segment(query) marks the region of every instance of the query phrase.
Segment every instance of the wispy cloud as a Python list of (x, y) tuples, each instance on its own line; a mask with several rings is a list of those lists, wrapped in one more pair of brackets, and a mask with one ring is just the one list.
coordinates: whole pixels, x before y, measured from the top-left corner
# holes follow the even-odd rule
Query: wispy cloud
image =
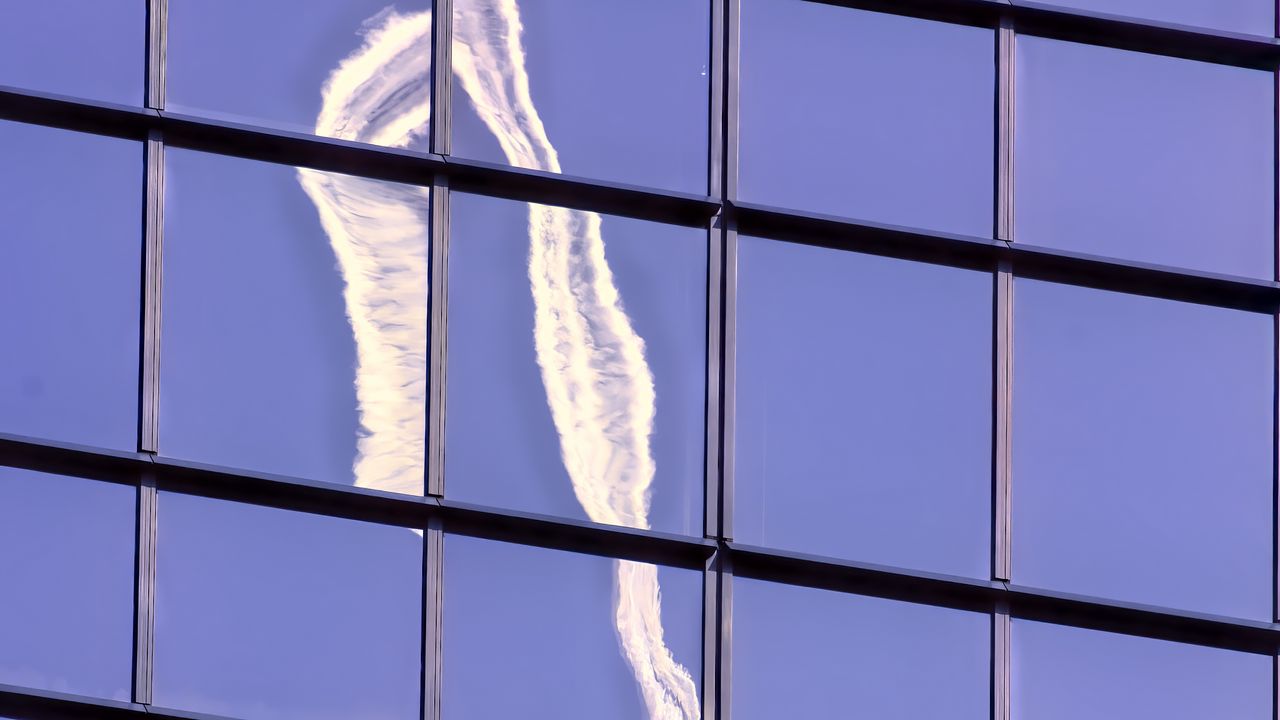
[[(649, 498), (655, 470), (650, 444), (657, 397), (643, 342), (626, 315), (605, 254), (599, 214), (534, 204), (529, 206), (529, 279), (535, 307), (534, 344), (552, 417), (560, 438), (561, 455), (578, 500), (592, 521), (648, 529)], [(420, 491), (424, 399), (427, 202), (423, 191), (303, 170), (299, 178), (318, 209), (347, 282), (346, 305), (358, 347), (357, 396), (364, 433), (355, 467), (357, 484), (382, 489)], [(427, 68), (422, 63), (432, 24), (429, 13), (401, 15), (387, 9), (366, 24), (366, 45), (342, 62), (326, 84), (317, 133), (396, 146), (408, 145), (425, 130), (429, 111)], [(559, 158), (532, 100), (516, 0), (474, 0), (454, 12), (454, 73), (477, 113), (513, 165), (559, 172)], [(631, 667), (650, 717), (656, 720), (697, 720), (700, 716), (696, 683), (665, 645), (656, 565), (616, 560), (615, 627), (622, 654)]]

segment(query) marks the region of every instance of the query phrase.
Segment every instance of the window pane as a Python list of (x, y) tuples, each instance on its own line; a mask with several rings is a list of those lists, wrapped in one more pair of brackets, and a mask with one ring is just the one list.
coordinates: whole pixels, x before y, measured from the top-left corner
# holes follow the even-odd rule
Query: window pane
[[(453, 153), (459, 156), (523, 167), (703, 194), (707, 187), (710, 6), (697, 0), (651, 0), (629, 3), (588, 0), (455, 0), (453, 35)], [(507, 48), (509, 38), (517, 47)]]
[(992, 279), (990, 274), (744, 237), (739, 248), (735, 453), (735, 539), (797, 551), (981, 577), (989, 575), (991, 464), (991, 347)]
[(794, 717), (951, 718), (958, 720), (985, 720), (989, 718), (990, 619), (986, 615), (737, 578), (733, 582), (733, 717), (748, 720)]
[(518, 717), (570, 719), (602, 718), (696, 720), (700, 715), (702, 578), (699, 572), (449, 535), (445, 547), (442, 709), (444, 719)]
[(1271, 619), (1272, 325), (1271, 316), (1019, 279), (1017, 287), (1014, 435), (1014, 575), (1019, 583), (1117, 599), (1257, 619)]
[(167, 109), (226, 118), (350, 140), (426, 151), (429, 141), (431, 37), (431, 0), (197, 0), (168, 0)]
[(1203, 27), (1218, 30), (1267, 36), (1273, 36), (1275, 9), (1273, 0), (1055, 0), (1052, 4), (1094, 12), (1149, 19), (1170, 23)]
[(447, 448), (447, 495), (452, 499), (615, 524), (700, 535), (702, 528), (703, 419), (705, 399), (706, 231), (454, 193), (452, 197)]
[(6, 590), (0, 594), (0, 683), (123, 700), (130, 698), (132, 656), (134, 553), (134, 490), (127, 486), (0, 467), (0, 577)]
[(418, 717), (421, 658), (422, 539), (411, 530), (179, 495), (161, 494), (158, 510), (155, 701), (158, 705), (259, 720), (264, 718), (351, 719)]
[(37, 2), (6, 2), (0, 5), (0, 84), (51, 93), (131, 105), (142, 105), (145, 79), (146, 3), (141, 0), (41, 0)]
[(1158, 718), (1165, 720), (1210, 720), (1221, 718), (1264, 720), (1272, 716), (1270, 657), (1041, 623), (1014, 620), (1012, 636), (1012, 720), (1048, 720)]
[(1270, 279), (1273, 274), (1274, 216), (1273, 156), (1274, 94), (1272, 73), (1030, 37), (1018, 38), (1017, 109), (1017, 239), (1037, 245), (1216, 272)]
[(160, 448), (168, 456), (392, 491), (422, 493), (426, 395), (426, 317), (429, 190), (421, 188), (173, 149), (168, 152)]
[(143, 179), (142, 149), (140, 143), (0, 121), (0, 237), (0, 295), (7, 309), (0, 319), (0, 432), (46, 437), (63, 441), (132, 451), (137, 449), (142, 191)]
[(982, 236), (993, 234), (994, 40), (992, 31), (794, 0), (743, 0), (742, 23), (741, 153), (740, 196), (745, 200), (876, 221)]

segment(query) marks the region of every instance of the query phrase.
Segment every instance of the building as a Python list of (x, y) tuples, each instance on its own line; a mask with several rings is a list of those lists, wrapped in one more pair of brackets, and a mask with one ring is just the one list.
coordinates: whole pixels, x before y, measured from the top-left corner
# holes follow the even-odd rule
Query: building
[(990, 0), (654, 0), (643, 4), (578, 0), (332, 0), (210, 3), (199, 0), (52, 0), (0, 8), (0, 337), (5, 338), (0, 404), (0, 718), (762, 718), (841, 714), (912, 718), (1272, 718), (1277, 711), (1277, 82), (1277, 10), (1272, 0), (1063, 0), (1064, 6)]

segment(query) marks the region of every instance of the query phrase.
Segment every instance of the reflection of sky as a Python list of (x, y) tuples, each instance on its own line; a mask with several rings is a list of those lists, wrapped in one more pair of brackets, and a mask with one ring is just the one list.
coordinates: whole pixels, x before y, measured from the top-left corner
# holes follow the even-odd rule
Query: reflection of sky
[(989, 576), (989, 523), (991, 460), (991, 320), (992, 280), (990, 274), (873, 257), (744, 237), (740, 246), (737, 365), (735, 539), (824, 555), (982, 577)]
[[(618, 650), (618, 640), (608, 630), (613, 624), (613, 560), (449, 535), (445, 540), (443, 708), (445, 718), (527, 718), (534, 720), (602, 717), (637, 720), (648, 717), (631, 670)], [(700, 678), (702, 585), (700, 572), (660, 567), (663, 636), (677, 661), (691, 671), (695, 682)]]
[(1013, 579), (1022, 584), (1256, 619), (1271, 617), (1272, 321), (1270, 316), (1019, 279), (1016, 288), (1013, 526)]
[(744, 0), (742, 9), (740, 143), (740, 197), (749, 201), (877, 221), (984, 236), (992, 234), (993, 171), (994, 37), (991, 30), (917, 20), (797, 0)]
[(743, 720), (774, 720), (778, 718), (861, 718), (987, 720), (990, 716), (990, 619), (985, 615), (736, 578), (733, 582), (734, 619), (732, 696), (734, 717)]
[(0, 3), (0, 84), (123, 104), (141, 105), (143, 101), (145, 62), (146, 3), (142, 0), (41, 0), (34, 2), (13, 0)]
[(1206, 720), (1210, 719), (1261, 720), (1272, 717), (1272, 661), (1270, 657), (1038, 623), (1014, 620), (1012, 630), (1012, 720), (1050, 720), (1159, 718), (1163, 720)]
[(1165, 22), (1197, 26), (1242, 33), (1271, 36), (1274, 30), (1275, 0), (1053, 0), (1049, 4), (1102, 13), (1152, 19)]
[(1022, 36), (1017, 43), (1017, 239), (1029, 243), (1197, 269), (1270, 279), (1273, 273), (1275, 192), (1273, 178), (1274, 94), (1272, 73)]
[[(533, 99), (566, 173), (696, 193), (706, 193), (708, 112), (709, 4), (698, 0), (647, 0), (643, 2), (601, 2), (597, 0), (535, 0), (518, 3)], [(460, 83), (454, 79), (453, 153), (462, 157), (505, 163), (510, 162), (476, 115)], [(486, 6), (487, 0), (454, 0), (455, 15)]]
[(422, 538), (405, 529), (163, 493), (158, 508), (155, 702), (159, 705), (249, 718), (363, 719), (410, 718), (417, 714), (420, 676)]
[(0, 467), (0, 600), (0, 683), (129, 700), (131, 679), (134, 542), (134, 492), (130, 487)]
[(137, 449), (138, 353), (143, 154), (141, 143), (0, 121), (0, 237), (0, 297), (5, 308), (0, 321), (0, 431), (131, 451)]

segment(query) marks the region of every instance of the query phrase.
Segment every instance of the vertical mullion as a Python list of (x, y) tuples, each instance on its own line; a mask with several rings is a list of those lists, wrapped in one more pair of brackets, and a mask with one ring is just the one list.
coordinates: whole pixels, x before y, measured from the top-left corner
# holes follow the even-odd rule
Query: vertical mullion
[(424, 720), (438, 720), (441, 716), (441, 707), (443, 596), (442, 580), (443, 576), (443, 556), (444, 534), (439, 518), (432, 518), (424, 532), (423, 544), (423, 633), (422, 664), (423, 674), (421, 716)]
[[(996, 268), (994, 294), (993, 433), (992, 578), (1006, 582), (1011, 579), (1012, 399), (1013, 385), (1014, 277), (1012, 263), (1002, 260)], [(1014, 52), (1015, 34), (1011, 18), (1001, 18), (996, 41), (996, 66), (997, 86), (996, 117), (997, 149), (996, 166), (995, 231), (998, 240), (1012, 243), (1014, 218), (1014, 93), (1015, 83)]]
[(1011, 669), (1010, 649), (1011, 645), (1011, 620), (1008, 608), (1001, 604), (992, 615), (992, 716), (993, 720), (1011, 720), (1011, 691), (1010, 687)]
[(152, 697), (154, 646), (155, 567), (157, 516), (157, 491), (154, 475), (147, 471), (138, 480), (136, 505), (134, 639), (132, 678), (132, 702), (151, 705)]
[(430, 220), (431, 225), (429, 283), (429, 362), (427, 423), (426, 493), (433, 496), (444, 496), (444, 454), (446, 413), (448, 268), (450, 237), (450, 195), (448, 179), (438, 175), (433, 182), (430, 201), (431, 205)]
[(153, 453), (158, 451), (160, 347), (163, 258), (163, 215), (165, 168), (163, 139), (158, 131), (152, 131), (145, 142), (145, 183), (143, 217), (142, 318), (140, 358), (140, 393), (138, 450)]
[(996, 239), (1008, 242), (1013, 241), (1014, 213), (1014, 192), (1013, 177), (1014, 147), (1015, 33), (1011, 17), (1002, 17), (996, 33), (996, 79), (997, 85), (996, 130), (997, 136), (995, 225)]
[(149, 109), (163, 110), (165, 106), (166, 83), (167, 33), (167, 0), (146, 0), (147, 4), (146, 68), (145, 103)]
[(433, 0), (431, 87), (431, 128), (430, 151), (447, 156), (451, 151), (452, 32), (453, 0)]

